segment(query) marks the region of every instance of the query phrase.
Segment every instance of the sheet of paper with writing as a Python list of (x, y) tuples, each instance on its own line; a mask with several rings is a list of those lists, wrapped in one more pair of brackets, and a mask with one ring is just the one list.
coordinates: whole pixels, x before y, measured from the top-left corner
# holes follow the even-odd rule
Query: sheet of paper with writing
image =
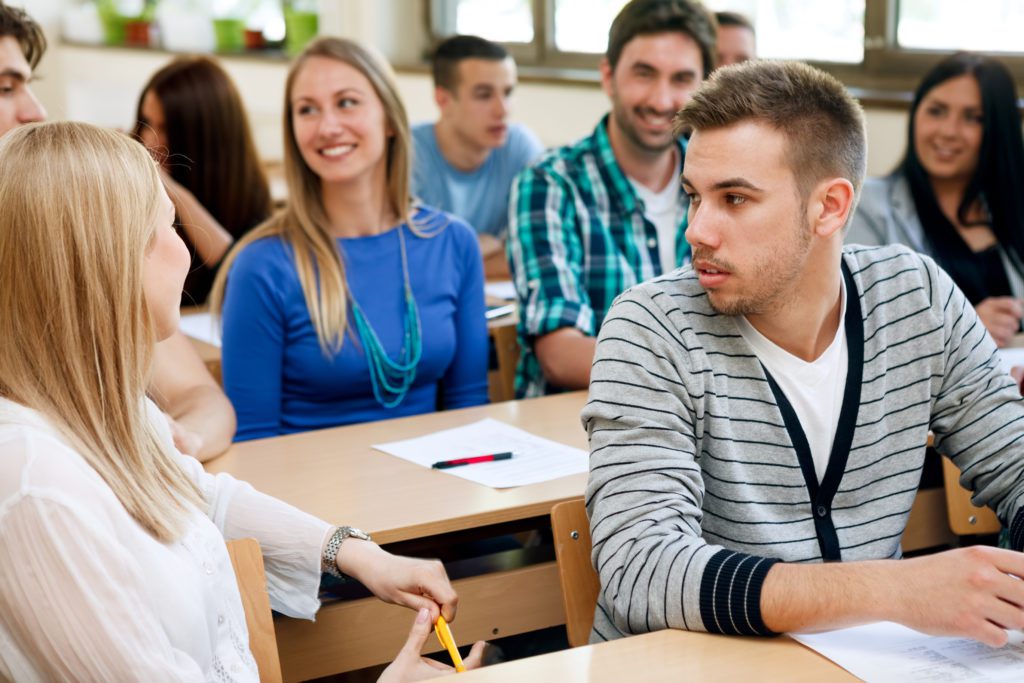
[(793, 638), (816, 651), (865, 681), (912, 683), (922, 681), (982, 681), (992, 683), (1024, 680), (1024, 632), (1010, 632), (1010, 641), (1005, 647), (996, 649), (968, 639), (929, 636), (892, 622), (882, 622), (815, 634), (791, 634)]
[(406, 440), (374, 445), (376, 449), (428, 468), (436, 462), (511, 451), (515, 455), (509, 460), (471, 464), (438, 471), (496, 488), (505, 488), (542, 482), (587, 471), (588, 455), (586, 451), (536, 436), (500, 421), (488, 418), (474, 423)]

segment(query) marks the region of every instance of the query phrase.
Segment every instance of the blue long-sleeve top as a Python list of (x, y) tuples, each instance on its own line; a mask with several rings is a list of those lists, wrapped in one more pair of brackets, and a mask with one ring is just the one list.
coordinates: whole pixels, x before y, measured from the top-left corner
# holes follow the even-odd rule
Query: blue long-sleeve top
[(236, 441), (429, 412), (440, 406), (453, 409), (487, 402), (487, 344), (482, 265), (477, 238), (471, 228), (456, 218), (427, 207), (417, 209), (412, 222), (426, 227), (426, 237), (417, 236), (406, 224), (375, 236), (337, 239), (345, 268), (347, 285), (390, 358), (398, 359), (403, 338), (405, 305), (399, 234), (403, 230), (407, 250), (410, 282), (419, 311), (422, 331), (422, 353), (413, 385), (400, 404), (387, 410), (374, 397), (365, 351), (350, 320), (340, 352), (324, 356), (309, 314), (289, 244), (279, 237), (269, 237), (252, 242), (239, 253), (231, 269), (223, 307), (222, 373), (225, 389), (238, 415)]

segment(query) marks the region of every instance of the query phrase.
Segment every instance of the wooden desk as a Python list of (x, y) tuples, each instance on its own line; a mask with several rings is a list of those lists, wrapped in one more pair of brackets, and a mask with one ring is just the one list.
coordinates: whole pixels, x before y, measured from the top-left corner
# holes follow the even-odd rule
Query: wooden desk
[[(209, 472), (228, 472), (261, 490), (327, 520), (363, 528), (383, 545), (415, 541), (442, 542), (444, 536), (526, 519), (544, 524), (553, 504), (581, 496), (586, 486), (585, 473), (531, 486), (497, 490), (415, 465), (372, 449), (372, 444), (408, 438), (490, 417), (524, 428), (537, 435), (584, 449), (588, 445), (578, 417), (587, 397), (584, 391), (541, 398), (358, 425), (235, 444), (226, 454), (206, 464)], [(276, 626), (283, 674), (286, 681), (304, 680), (390, 661), (404, 643), (413, 613), (370, 598), (326, 603), (314, 623), (280, 618)], [(563, 624), (561, 590), (554, 561), (545, 561), (453, 581), (462, 601), (454, 631), (461, 645)], [(926, 547), (935, 543), (920, 539), (938, 528), (948, 534), (940, 498), (918, 496), (904, 539), (906, 546)]]
[[(535, 485), (503, 490), (489, 488), (437, 471), (422, 468), (371, 448), (372, 444), (408, 438), (490, 417), (527, 429), (533, 434), (585, 449), (586, 437), (578, 418), (587, 397), (585, 391), (542, 398), (498, 404), (241, 443), (205, 466), (212, 472), (228, 472), (263, 491), (322, 518), (363, 528), (383, 545), (422, 539), (441, 541), (440, 536), (538, 518), (545, 525), (552, 505), (582, 495), (585, 487), (585, 473)], [(326, 603), (314, 623), (280, 618), (276, 625), (283, 674), (286, 681), (304, 680), (390, 661), (403, 645), (414, 614), (372, 598)], [(552, 560), (453, 581), (462, 601), (454, 630), (461, 644), (564, 624), (557, 571)]]
[(797, 683), (850, 682), (859, 680), (822, 656), (785, 636), (771, 639), (715, 635), (666, 630), (515, 661), (448, 677), (466, 683), (519, 683), (523, 681), (558, 681), (562, 683), (635, 683), (673, 681), (744, 681), (783, 680)]

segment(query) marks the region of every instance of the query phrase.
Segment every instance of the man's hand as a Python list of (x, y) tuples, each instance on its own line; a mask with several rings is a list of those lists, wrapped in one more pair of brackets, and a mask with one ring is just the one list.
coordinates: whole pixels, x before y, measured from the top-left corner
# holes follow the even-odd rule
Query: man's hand
[(778, 563), (769, 570), (761, 594), (762, 615), (768, 628), (777, 632), (812, 632), (880, 621), (893, 621), (930, 635), (967, 637), (997, 648), (1007, 643), (1006, 629), (1024, 629), (1024, 582), (1016, 577), (1024, 576), (1024, 553), (983, 546), (974, 546), (906, 560), (883, 560), (816, 564)]
[(1017, 577), (1024, 576), (1024, 554), (1009, 550), (982, 546), (973, 546), (921, 557), (899, 561), (894, 566), (891, 607), (894, 613), (892, 620), (931, 635), (968, 637), (994, 647), (1004, 646), (1008, 639), (1006, 630), (1024, 630), (1024, 582)]
[(458, 597), (447, 576), (445, 569), (439, 561), (418, 559), (392, 555), (371, 542), (349, 537), (341, 545), (336, 558), (337, 565), (343, 573), (354, 577), (374, 593), (379, 599), (416, 610), (427, 609), (432, 623), (440, 612), (449, 622), (455, 618)]
[[(432, 632), (432, 621), (428, 610), (424, 608), (418, 611), (407, 641), (391, 665), (387, 667), (378, 680), (378, 683), (404, 683), (438, 678), (455, 672), (454, 668), (437, 661), (419, 656), (421, 651)], [(486, 644), (481, 640), (473, 645), (468, 657), (462, 661), (468, 670), (480, 667)]]
[(999, 347), (1005, 347), (1020, 329), (1020, 325), (1024, 312), (1020, 301), (1012, 297), (990, 297), (983, 300), (974, 307), (979, 318)]

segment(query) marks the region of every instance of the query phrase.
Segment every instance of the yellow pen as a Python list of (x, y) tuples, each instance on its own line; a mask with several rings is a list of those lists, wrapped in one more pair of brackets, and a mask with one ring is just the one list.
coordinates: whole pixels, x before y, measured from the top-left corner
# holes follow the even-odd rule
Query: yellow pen
[(449, 626), (443, 616), (439, 615), (435, 623), (435, 632), (442, 646), (446, 648), (453, 662), (457, 672), (465, 672), (466, 670), (457, 648)]

